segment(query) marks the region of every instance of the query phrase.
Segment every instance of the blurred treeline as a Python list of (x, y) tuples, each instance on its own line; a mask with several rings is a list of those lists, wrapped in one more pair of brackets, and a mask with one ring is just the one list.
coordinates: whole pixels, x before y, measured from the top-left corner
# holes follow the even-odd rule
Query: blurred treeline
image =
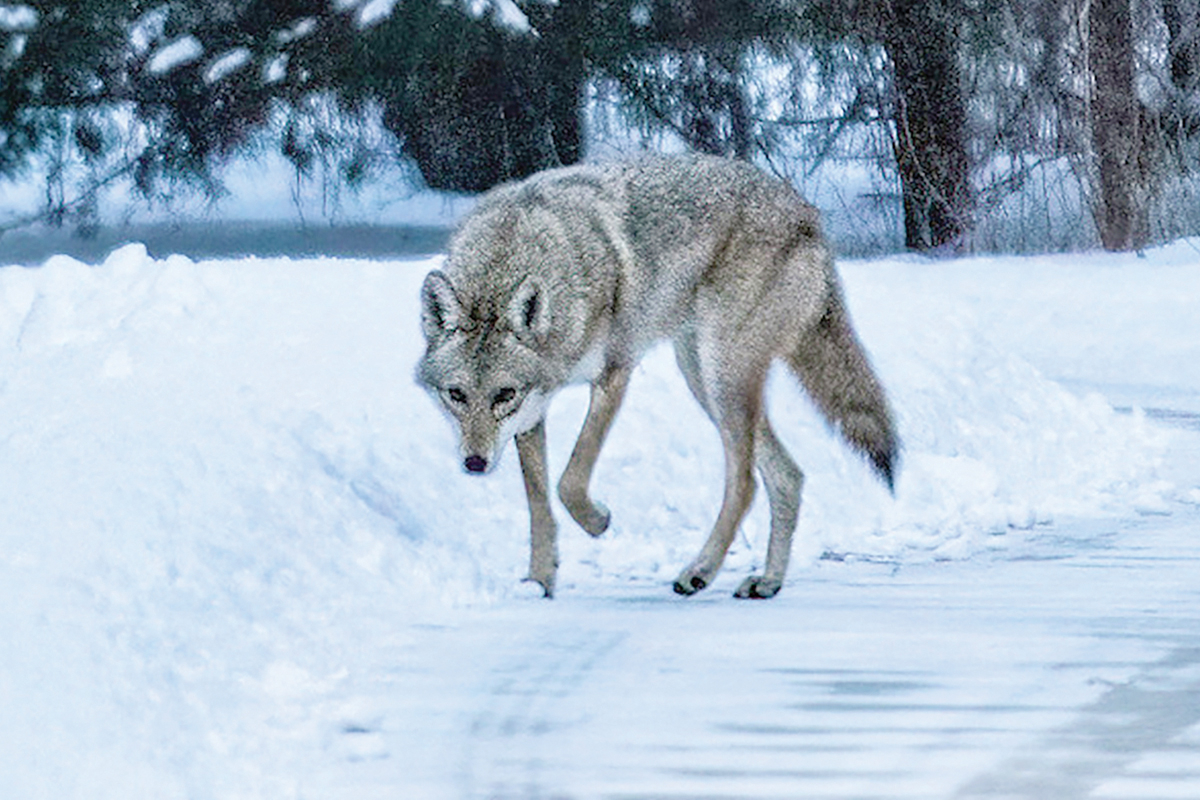
[(283, 154), (297, 172), (352, 189), (406, 164), (431, 188), (472, 193), (546, 167), (575, 163), (607, 135), (751, 159), (800, 183), (820, 171), (842, 174), (856, 188), (847, 203), (891, 208), (906, 247), (928, 251), (1059, 249), (1096, 243), (1120, 251), (1198, 231), (1200, 214), (1193, 187), (1200, 143), (1200, 0), (396, 0), (36, 1), (0, 5), (0, 183), (36, 176), (47, 184), (40, 221), (88, 226), (98, 215), (98, 197), (115, 182), (128, 181), (144, 196), (162, 201), (183, 190), (220, 196), (222, 166), (270, 150)]

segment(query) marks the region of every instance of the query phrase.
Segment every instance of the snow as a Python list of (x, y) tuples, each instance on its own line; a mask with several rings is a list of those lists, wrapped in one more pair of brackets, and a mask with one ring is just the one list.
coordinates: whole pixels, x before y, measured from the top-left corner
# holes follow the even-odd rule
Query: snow
[(205, 71), (204, 78), (206, 83), (211, 84), (223, 79), (234, 73), (250, 61), (251, 53), (247, 48), (239, 47), (231, 50), (213, 61)]
[[(524, 583), (528, 521), (514, 452), (485, 480), (460, 473), (451, 429), (411, 375), (420, 351), (418, 287), (440, 258), (394, 262), (333, 259), (156, 260), (132, 244), (93, 267), (57, 255), (38, 268), (0, 268), (0, 634), (0, 786), (20, 798), (176, 798), (696, 796), (702, 784), (746, 797), (787, 796), (786, 780), (815, 781), (806, 796), (871, 796), (863, 786), (893, 786), (892, 797), (950, 797), (958, 786), (993, 786), (1006, 757), (1027, 764), (1041, 732), (1066, 724), (1109, 686), (1144, 674), (1161, 696), (1186, 697), (1196, 686), (1195, 662), (1155, 662), (1183, 633), (1133, 638), (1148, 593), (1165, 605), (1160, 625), (1194, 607), (1194, 530), (1200, 473), (1178, 467), (1180, 442), (1193, 435), (1161, 420), (1200, 412), (1200, 249), (1189, 240), (1146, 253), (929, 261), (905, 256), (840, 264), (851, 313), (896, 408), (904, 449), (894, 499), (828, 430), (785, 372), (772, 374), (768, 401), (775, 427), (806, 473), (805, 499), (788, 586), (771, 604), (737, 603), (727, 595), (764, 556), (768, 517), (760, 497), (715, 586), (696, 599), (675, 599), (669, 583), (699, 548), (721, 498), (718, 438), (689, 395), (668, 348), (654, 350), (637, 370), (593, 484), (614, 515), (613, 529), (592, 541), (558, 507), (562, 554), (558, 600), (543, 603)], [(1101, 796), (1126, 797), (1153, 778), (1168, 797), (1198, 773), (1177, 758), (1197, 714), (1104, 781)], [(572, 386), (552, 402), (548, 423), (552, 472), (561, 472), (587, 405), (586, 389)], [(824, 774), (781, 767), (773, 754), (814, 752), (824, 739)], [(946, 736), (981, 707), (998, 715), (1000, 733)], [(698, 732), (691, 750), (662, 743), (683, 707)], [(1153, 588), (1142, 578), (1151, 557), (1164, 560)], [(805, 645), (779, 646), (786, 635), (807, 636)]]
[(370, 0), (363, 4), (358, 13), (358, 21), (361, 26), (366, 27), (377, 23), (387, 18), (392, 12), (396, 4), (397, 0)]
[(151, 47), (163, 37), (167, 20), (170, 12), (169, 7), (162, 6), (150, 10), (141, 15), (132, 25), (129, 32), (129, 39), (135, 53), (139, 55), (145, 54)]
[(37, 27), (38, 15), (36, 10), (30, 6), (5, 4), (0, 6), (0, 30), (13, 32), (20, 31), (28, 31)]
[(296, 22), (288, 29), (281, 30), (275, 33), (275, 37), (278, 42), (282, 44), (287, 44), (309, 36), (317, 29), (317, 22), (315, 18), (311, 17), (305, 17)]
[(513, 0), (466, 0), (465, 7), (468, 13), (473, 17), (478, 19), (489, 13), (494, 24), (499, 28), (513, 34), (531, 34), (533, 30), (526, 15)]
[(179, 38), (159, 49), (149, 60), (148, 69), (153, 74), (165, 74), (184, 64), (194, 61), (204, 54), (204, 47), (197, 38), (189, 34)]
[(276, 83), (283, 80), (287, 74), (286, 70), (289, 59), (287, 54), (282, 54), (272, 59), (268, 60), (264, 65), (262, 71), (262, 79), (266, 84)]

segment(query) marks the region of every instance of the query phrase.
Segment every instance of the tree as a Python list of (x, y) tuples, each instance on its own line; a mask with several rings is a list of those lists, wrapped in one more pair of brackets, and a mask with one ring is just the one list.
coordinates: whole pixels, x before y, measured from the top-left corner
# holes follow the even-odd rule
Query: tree
[(792, 3), (767, 0), (618, 0), (605, 3), (595, 1), (586, 44), (586, 58), (596, 77), (610, 80), (619, 90), (631, 119), (644, 127), (668, 129), (695, 151), (748, 159), (768, 148), (750, 108), (748, 89), (755, 79), (747, 63), (761, 49), (780, 51), (795, 42), (800, 29), (800, 17)]
[(405, 2), (363, 37), (363, 55), (352, 74), (344, 76), (342, 92), (361, 80), (361, 92), (384, 105), (386, 126), (395, 133), (431, 188), (475, 192), (547, 167), (575, 163), (582, 155), (581, 105), (586, 71), (577, 43), (587, 3), (569, 0), (558, 5), (531, 8), (530, 31), (514, 30), (476, 20), (462, 6), (431, 2)]
[[(159, 2), (92, 0), (71, 4), (42, 0), (30, 3), (18, 29), (5, 31), (0, 19), (0, 90), (0, 174), (13, 176), (68, 132), (74, 154), (98, 164), (103, 156), (137, 150), (125, 163), (106, 165), (133, 177), (144, 195), (181, 179), (220, 192), (214, 169), (283, 117), (276, 144), (301, 173), (347, 137), (346, 126), (333, 127), (309, 113), (314, 97), (337, 104), (342, 118), (362, 117), (369, 108), (382, 108), (382, 120), (433, 188), (475, 192), (549, 166), (573, 163), (582, 155), (581, 103), (587, 74), (580, 39), (587, 31), (591, 0), (565, 0), (560, 4), (529, 4), (527, 19), (511, 1), (456, 3), (422, 0), (400, 3), (382, 19), (362, 20), (363, 3), (320, 0), (233, 0), (217, 4), (186, 0)], [(140, 132), (119, 142), (95, 120), (122, 106), (133, 113)], [(346, 144), (346, 175), (358, 175), (370, 160), (354, 143)], [(505, 9), (516, 18), (498, 19)]]
[(1130, 250), (1145, 246), (1150, 236), (1149, 204), (1154, 190), (1149, 116), (1138, 100), (1134, 86), (1135, 66), (1132, 0), (1090, 0), (1088, 40), (1092, 82), (1090, 106), (1092, 117), (1092, 136), (1098, 175), (1098, 193), (1093, 210), (1102, 244), (1107, 250)]
[[(401, 155), (433, 188), (473, 192), (584, 156), (584, 102), (593, 85), (617, 95), (628, 122), (670, 132), (693, 150), (766, 161), (780, 173), (807, 173), (829, 158), (880, 154), (877, 169), (884, 185), (876, 200), (892, 208), (891, 186), (899, 183), (905, 243), (917, 251), (971, 247), (1005, 199), (1029, 191), (1028, 177), (1042, 167), (1070, 180), (1068, 161), (1091, 191), (1063, 194), (1094, 199), (1094, 220), (1106, 247), (1136, 247), (1147, 240), (1168, 154), (1194, 169), (1200, 128), (1200, 2), (1165, 0), (1159, 5), (1122, 0), (1005, 0), (985, 4), (955, 0), (407, 0), (390, 5), (364, 0), (79, 0), (33, 0), (0, 8), (0, 175), (15, 176), (35, 162), (48, 177), (47, 217), (57, 222), (96, 214), (98, 190), (126, 176), (149, 198), (186, 184), (220, 195), (219, 167), (234, 155), (276, 147), (303, 177), (319, 173), (336, 185), (360, 183)], [(1153, 77), (1164, 87), (1148, 111), (1133, 88), (1152, 86)]]
[[(891, 67), (891, 95), (878, 98), (887, 104), (880, 112), (894, 125), (893, 154), (901, 185), (906, 247), (918, 251), (965, 247), (974, 221), (974, 194), (971, 183), (971, 164), (967, 147), (967, 117), (961, 68), (964, 57), (962, 32), (968, 13), (959, 0), (826, 0), (807, 4), (805, 18), (812, 39), (834, 44), (847, 39), (883, 45)], [(859, 97), (878, 97), (872, 86), (871, 91)]]
[(962, 25), (954, 0), (893, 0), (883, 39), (893, 63), (895, 100), (896, 160), (902, 183), (906, 247), (917, 250), (932, 250), (947, 247), (961, 249), (972, 226), (973, 196), (966, 143), (967, 117), (961, 82), (958, 28)]
[(274, 105), (323, 88), (313, 76), (325, 74), (303, 58), (304, 40), (316, 30), (348, 29), (349, 12), (337, 12), (320, 0), (292, 0), (268, 3), (239, 0), (217, 4), (183, 0), (162, 3), (108, 0), (86, 0), (71, 3), (37, 0), (25, 4), (26, 19), (4, 32), (4, 48), (9, 57), (0, 62), (0, 174), (12, 177), (27, 169), (34, 159), (50, 157), (50, 181), (61, 180), (67, 161), (81, 160), (91, 172), (72, 199), (61, 189), (49, 208), (51, 221), (94, 205), (95, 192), (118, 177), (131, 176), (136, 187), (148, 196), (166, 183), (181, 181), (199, 184), (212, 194), (220, 190), (211, 168), (241, 149), (269, 123)]
[(1200, 124), (1198, 103), (1195, 95), (1200, 89), (1200, 3), (1195, 0), (1163, 0), (1162, 5), (1163, 20), (1169, 35), (1169, 65), (1172, 84), (1178, 101), (1184, 106), (1179, 112), (1191, 128)]
[(1175, 156), (1176, 163), (1182, 172), (1194, 171), (1197, 167), (1195, 148), (1189, 148), (1200, 135), (1200, 2), (1196, 0), (1162, 0), (1163, 21), (1168, 33), (1168, 60), (1169, 78), (1168, 99), (1159, 117), (1167, 150)]

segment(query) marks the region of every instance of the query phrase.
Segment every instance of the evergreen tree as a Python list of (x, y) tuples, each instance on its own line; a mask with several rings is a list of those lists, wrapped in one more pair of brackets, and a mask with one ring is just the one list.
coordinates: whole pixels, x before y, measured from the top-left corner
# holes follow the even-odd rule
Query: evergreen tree
[[(1194, 0), (1133, 3), (1129, 0), (1007, 0), (985, 4), (949, 0), (402, 0), (386, 8), (360, 0), (77, 0), (34, 0), (0, 7), (0, 177), (19, 177), (35, 166), (48, 177), (47, 208), (50, 220), (85, 219), (94, 214), (99, 190), (126, 176), (148, 197), (157, 197), (183, 182), (220, 194), (219, 167), (231, 157), (266, 145), (278, 148), (302, 176), (323, 168), (347, 185), (366, 180), (381, 161), (403, 153), (433, 188), (472, 192), (582, 158), (584, 100), (591, 85), (613, 86), (630, 121), (671, 132), (696, 151), (772, 161), (783, 146), (800, 145), (815, 164), (830, 156), (838, 139), (861, 153), (867, 128), (889, 142), (880, 169), (899, 179), (906, 244), (919, 250), (969, 246), (976, 221), (1022, 190), (1036, 165), (1067, 158), (1092, 189), (1097, 227), (1106, 246), (1137, 246), (1151, 235), (1150, 211), (1162, 185), (1162, 153), (1173, 152), (1189, 167), (1200, 133), (1200, 5)], [(1150, 110), (1134, 87), (1152, 85), (1156, 75), (1164, 98)], [(763, 78), (764, 66), (791, 70), (786, 77)], [(1162, 29), (1168, 45), (1157, 44), (1150, 31)], [(376, 121), (393, 136), (383, 144)]]

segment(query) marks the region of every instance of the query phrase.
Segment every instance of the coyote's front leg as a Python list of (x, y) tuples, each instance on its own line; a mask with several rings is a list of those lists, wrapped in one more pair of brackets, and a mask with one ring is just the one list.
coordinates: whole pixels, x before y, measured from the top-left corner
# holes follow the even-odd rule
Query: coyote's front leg
[(526, 580), (537, 582), (542, 588), (546, 598), (553, 597), (558, 559), (556, 541), (556, 524), (552, 515), (548, 495), (548, 483), (546, 463), (546, 446), (544, 421), (539, 421), (534, 428), (515, 437), (530, 510), (531, 540), (531, 553), (529, 574)]
[(566, 468), (558, 485), (559, 497), (573, 518), (589, 535), (598, 536), (606, 530), (610, 521), (610, 514), (607, 508), (591, 500), (588, 491), (594, 466), (616, 413), (620, 406), (629, 380), (630, 370), (625, 367), (609, 367), (592, 385), (588, 412)]

